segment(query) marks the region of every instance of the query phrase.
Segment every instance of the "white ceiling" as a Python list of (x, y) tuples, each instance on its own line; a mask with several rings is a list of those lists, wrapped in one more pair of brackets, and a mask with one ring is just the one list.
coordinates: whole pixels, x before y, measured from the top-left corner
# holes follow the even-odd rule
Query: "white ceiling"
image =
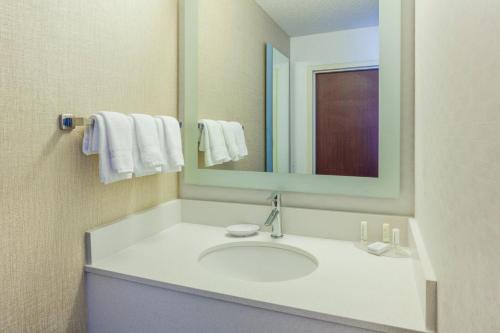
[(378, 25), (378, 0), (255, 0), (273, 19), (288, 35), (292, 37), (327, 32), (365, 27)]

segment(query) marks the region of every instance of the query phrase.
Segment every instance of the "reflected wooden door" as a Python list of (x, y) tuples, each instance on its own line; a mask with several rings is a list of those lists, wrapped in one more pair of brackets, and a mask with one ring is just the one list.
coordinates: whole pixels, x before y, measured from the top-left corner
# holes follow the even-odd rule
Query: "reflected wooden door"
[(316, 112), (315, 116), (316, 134), (315, 140), (316, 146), (316, 174), (364, 177), (378, 177), (379, 133), (379, 93), (378, 84), (379, 80), (378, 69), (363, 69), (365, 70), (342, 71), (315, 73), (315, 94)]

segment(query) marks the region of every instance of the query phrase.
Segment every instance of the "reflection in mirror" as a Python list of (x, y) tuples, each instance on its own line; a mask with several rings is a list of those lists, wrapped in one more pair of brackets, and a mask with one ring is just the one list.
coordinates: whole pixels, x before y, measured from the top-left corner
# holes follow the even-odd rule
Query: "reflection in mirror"
[(379, 177), (379, 77), (378, 73), (379, 41), (378, 29), (379, 7), (378, 0), (340, 0), (332, 1), (310, 0), (199, 0), (199, 66), (198, 117), (201, 124), (198, 163), (198, 168), (284, 173), (312, 174), (363, 177)]
[(290, 161), (289, 157), (290, 151), (290, 129), (289, 125), (290, 111), (289, 107), (290, 97), (290, 86), (289, 82), (290, 76), (290, 65), (289, 58), (268, 43), (266, 47), (266, 172), (278, 172), (285, 173), (289, 172)]

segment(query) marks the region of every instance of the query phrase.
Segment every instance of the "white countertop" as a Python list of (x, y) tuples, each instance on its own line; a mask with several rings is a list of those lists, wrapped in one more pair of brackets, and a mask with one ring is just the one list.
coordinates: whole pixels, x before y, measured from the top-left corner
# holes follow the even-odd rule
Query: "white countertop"
[[(426, 332), (425, 321), (419, 302), (412, 263), (412, 259), (381, 257), (371, 255), (357, 248), (352, 242), (288, 235), (281, 239), (272, 239), (266, 231), (249, 238), (229, 238), (223, 228), (197, 224), (179, 223), (157, 234), (116, 253), (85, 266), (88, 272), (107, 275), (152, 285), (280, 311), (364, 328), (392, 332)], [(199, 256), (205, 250), (216, 245), (241, 241), (262, 241), (286, 244), (300, 248), (314, 255), (319, 263), (318, 268), (310, 275), (294, 280), (275, 282), (251, 282), (225, 277), (207, 270), (198, 263)]]

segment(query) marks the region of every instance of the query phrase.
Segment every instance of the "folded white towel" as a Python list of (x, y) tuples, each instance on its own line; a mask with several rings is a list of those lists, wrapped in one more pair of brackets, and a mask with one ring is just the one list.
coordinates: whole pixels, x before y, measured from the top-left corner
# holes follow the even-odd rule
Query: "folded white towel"
[(179, 172), (184, 165), (184, 160), (182, 148), (182, 139), (180, 127), (178, 120), (172, 117), (166, 116), (160, 116), (155, 119), (161, 122), (161, 127), (157, 125), (158, 128), (164, 132), (160, 136), (164, 139), (163, 146), (165, 163), (162, 168), (162, 172)]
[(112, 169), (118, 173), (131, 173), (133, 170), (131, 125), (127, 116), (123, 114), (115, 112), (104, 111), (97, 113), (103, 117), (104, 122), (111, 165)]
[(226, 121), (217, 121), (221, 126), (227, 150), (232, 161), (239, 161), (240, 157), (239, 148), (237, 144), (236, 133), (234, 126), (234, 124)]
[(161, 160), (162, 158), (161, 172), (166, 172), (167, 155), (166, 146), (165, 131), (163, 123), (161, 119), (157, 117), (154, 118), (157, 130), (160, 146)]
[(134, 121), (137, 142), (141, 159), (145, 167), (160, 167), (162, 164), (162, 160), (160, 150), (160, 146), (156, 124), (154, 119), (151, 115), (137, 114), (131, 114)]
[[(159, 173), (161, 172), (161, 166), (149, 166), (143, 163), (141, 156), (139, 145), (137, 140), (137, 136), (135, 122), (133, 118), (129, 116), (129, 120), (132, 125), (133, 150), (134, 172), (134, 176), (137, 177), (147, 176)], [(155, 130), (156, 132), (156, 127)]]
[(231, 159), (227, 150), (223, 133), (221, 125), (215, 121), (211, 120), (204, 119), (199, 121), (203, 125), (203, 129), (200, 142), (199, 149), (204, 152), (205, 166), (209, 167), (215, 165), (224, 163), (230, 161)]
[(241, 159), (247, 156), (248, 156), (248, 150), (246, 145), (246, 141), (243, 127), (240, 123), (236, 122), (230, 122), (230, 124), (235, 133), (236, 143), (238, 150), (239, 158)]
[(82, 150), (84, 154), (88, 155), (99, 154), (99, 174), (101, 182), (105, 184), (108, 184), (119, 181), (132, 178), (132, 173), (118, 173), (112, 168), (111, 157), (108, 144), (109, 144), (106, 128), (106, 124), (103, 116), (99, 114), (91, 116), (92, 125), (85, 127)]

